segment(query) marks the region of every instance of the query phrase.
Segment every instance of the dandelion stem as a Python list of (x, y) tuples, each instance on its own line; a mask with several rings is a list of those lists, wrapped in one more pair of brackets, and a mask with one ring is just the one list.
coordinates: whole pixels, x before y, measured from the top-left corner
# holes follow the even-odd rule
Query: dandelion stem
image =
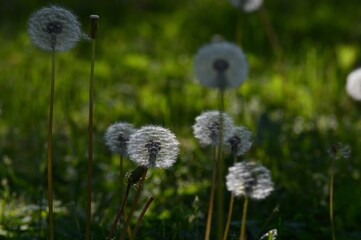
[(263, 25), (264, 25), (266, 32), (266, 34), (271, 45), (274, 53), (277, 57), (281, 57), (282, 55), (283, 50), (278, 37), (272, 25), (268, 16), (267, 9), (262, 5), (258, 11)]
[(211, 225), (212, 219), (213, 210), (214, 200), (215, 185), (216, 175), (216, 147), (213, 147), (213, 156), (214, 156), (212, 160), (212, 168), (211, 187), (211, 191), (209, 201), (208, 213), (207, 220), (206, 231), (205, 236), (205, 240), (209, 240), (210, 236)]
[(140, 180), (138, 184), (138, 188), (136, 192), (136, 195), (134, 199), (129, 213), (128, 214), (127, 219), (122, 232), (121, 235), (120, 240), (124, 240), (126, 235), (127, 229), (130, 223), (130, 221), (132, 217), (138, 200), (140, 195), (147, 172), (147, 169), (145, 169)]
[[(234, 199), (234, 195), (232, 191), (231, 193), (229, 206), (228, 217), (227, 215), (227, 220), (224, 233), (223, 238), (223, 240), (226, 240), (227, 238), (228, 233), (230, 225), (232, 215), (233, 211)], [(234, 162), (235, 163), (237, 158), (238, 157), (234, 154), (233, 156)]]
[(333, 190), (334, 181), (334, 177), (335, 159), (337, 158), (333, 158), (331, 169), (330, 178), (330, 190), (329, 209), (330, 219), (332, 235), (332, 240), (336, 240), (334, 224), (333, 207), (333, 196), (334, 188)]
[(107, 238), (108, 240), (112, 239), (118, 222), (123, 213), (125, 204), (126, 204), (129, 194), (130, 189), (132, 185), (133, 184), (129, 182), (127, 186), (125, 194), (121, 205), (116, 216), (115, 217), (112, 224), (110, 232)]
[(226, 240), (227, 238), (228, 233), (230, 225), (233, 209), (234, 199), (234, 195), (235, 194), (231, 193), (229, 206), (229, 210), (228, 214), (227, 221), (225, 228), (224, 234), (223, 236), (223, 240)]
[(94, 85), (94, 75), (95, 53), (95, 39), (96, 33), (93, 32), (94, 26), (97, 26), (97, 22), (90, 16), (91, 21), (92, 25), (91, 36), (91, 43), (92, 47), (91, 56), (91, 68), (90, 72), (89, 95), (89, 115), (88, 138), (88, 168), (87, 191), (87, 200), (86, 223), (86, 240), (90, 240), (91, 218), (91, 208), (92, 186), (92, 172), (93, 150), (93, 119)]
[(124, 185), (123, 170), (123, 157), (124, 156), (120, 155), (120, 167), (119, 171), (120, 177), (120, 194), (122, 197), (123, 193)]
[(153, 196), (151, 196), (145, 205), (139, 217), (138, 218), (137, 222), (133, 231), (133, 233), (131, 239), (134, 240), (139, 228), (143, 218), (146, 212), (153, 201), (155, 197)]
[(223, 225), (224, 213), (224, 197), (223, 193), (224, 189), (224, 172), (223, 149), (223, 129), (224, 121), (223, 117), (224, 109), (224, 90), (220, 88), (219, 93), (219, 128), (218, 142), (217, 161), (218, 168), (217, 190), (217, 239), (222, 239), (223, 233), (224, 223)]
[(48, 197), (49, 219), (49, 236), (50, 240), (54, 240), (54, 227), (53, 206), (53, 183), (52, 162), (53, 162), (52, 157), (52, 138), (53, 122), (53, 118), (54, 96), (55, 74), (55, 50), (53, 47), (52, 52), (52, 59), (51, 78), (50, 99), (49, 119), (48, 128), (48, 152), (47, 163), (48, 167), (47, 171), (48, 185), (48, 194), (47, 192)]
[(248, 197), (245, 197), (243, 208), (243, 213), (242, 217), (241, 230), (240, 240), (245, 240), (245, 234), (246, 220), (248, 204)]

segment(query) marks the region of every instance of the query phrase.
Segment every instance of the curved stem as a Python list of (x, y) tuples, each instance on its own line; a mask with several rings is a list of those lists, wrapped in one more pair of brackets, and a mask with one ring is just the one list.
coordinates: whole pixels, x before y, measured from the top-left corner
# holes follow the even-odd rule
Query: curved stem
[(245, 240), (245, 234), (246, 220), (248, 204), (248, 197), (246, 196), (244, 201), (243, 210), (242, 220), (241, 227), (241, 231), (240, 240)]
[(216, 176), (216, 147), (213, 147), (213, 156), (214, 156), (212, 160), (212, 168), (211, 187), (211, 191), (209, 200), (209, 204), (207, 218), (206, 231), (205, 236), (205, 240), (209, 240), (210, 236), (210, 232), (212, 219), (213, 210), (214, 200), (215, 184)]
[(120, 194), (122, 197), (123, 193), (124, 185), (123, 168), (123, 157), (124, 156), (120, 155), (120, 167), (119, 171), (120, 177)]
[(145, 205), (139, 217), (138, 218), (137, 222), (133, 231), (133, 233), (131, 239), (134, 240), (139, 228), (143, 218), (146, 212), (153, 201), (155, 197), (153, 196), (151, 196)]
[(140, 195), (147, 172), (147, 169), (145, 169), (138, 184), (138, 188), (129, 213), (125, 224), (122, 232), (121, 235), (120, 239), (123, 240), (125, 239), (125, 234), (126, 236), (127, 229), (130, 223), (130, 221), (132, 217), (137, 203)]
[(48, 149), (47, 163), (48, 167), (47, 172), (48, 186), (48, 194), (47, 192), (48, 197), (49, 219), (49, 236), (50, 240), (54, 240), (54, 233), (53, 200), (53, 180), (52, 165), (53, 161), (52, 156), (52, 141), (53, 119), (53, 115), (54, 97), (55, 75), (55, 50), (53, 47), (52, 54), (52, 60), (51, 77), (50, 98), (49, 118), (48, 129)]

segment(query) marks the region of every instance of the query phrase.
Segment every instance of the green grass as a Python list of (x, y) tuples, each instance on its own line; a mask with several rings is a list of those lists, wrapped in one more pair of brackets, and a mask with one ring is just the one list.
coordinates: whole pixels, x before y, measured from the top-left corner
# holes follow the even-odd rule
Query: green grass
[[(284, 49), (283, 59), (275, 58), (268, 42), (258, 14), (240, 14), (225, 1), (198, 0), (179, 3), (143, 0), (136, 3), (116, 3), (113, 8), (104, 4), (98, 6), (62, 1), (63, 5), (77, 13), (87, 32), (89, 14), (100, 14), (100, 24), (95, 71), (93, 202), (94, 212), (92, 230), (94, 239), (105, 239), (120, 202), (118, 175), (119, 160), (104, 147), (103, 135), (108, 125), (116, 121), (128, 121), (138, 127), (148, 124), (159, 124), (171, 129), (181, 142), (181, 154), (175, 166), (168, 170), (150, 170), (139, 203), (144, 204), (153, 193), (156, 198), (145, 216), (138, 234), (139, 239), (202, 239), (204, 234), (211, 172), (210, 149), (201, 149), (192, 135), (193, 119), (204, 110), (217, 109), (217, 91), (206, 89), (195, 82), (192, 71), (193, 57), (199, 47), (210, 40), (213, 34), (220, 34), (230, 41), (236, 41), (237, 18), (241, 16), (242, 36), (241, 42), (251, 67), (248, 80), (238, 89), (227, 92), (225, 100), (226, 111), (239, 124), (247, 126), (254, 134), (254, 145), (242, 159), (257, 159), (270, 169), (275, 183), (275, 190), (269, 198), (259, 202), (249, 201), (247, 230), (254, 238), (273, 228), (279, 228), (279, 239), (331, 239), (328, 206), (328, 171), (331, 161), (326, 150), (334, 143), (340, 142), (350, 145), (352, 152), (350, 159), (337, 162), (334, 189), (334, 214), (337, 239), (359, 239), (361, 235), (360, 223), (361, 195), (360, 187), (361, 151), (361, 105), (347, 96), (344, 87), (347, 74), (354, 68), (360, 59), (361, 17), (356, 0), (345, 3), (323, 0), (316, 3), (304, 1), (266, 1), (267, 9)], [(15, 17), (16, 4), (9, 4), (10, 11), (2, 15), (0, 41), (0, 239), (47, 239), (46, 205), (46, 143), (51, 55), (35, 48), (26, 34), (25, 23), (30, 13), (41, 5), (19, 5), (19, 22)], [(54, 120), (54, 147), (55, 235), (59, 239), (83, 239), (85, 226), (88, 104), (88, 88), (90, 60), (90, 43), (83, 41), (73, 51), (57, 54)], [(238, 240), (243, 201), (236, 198), (230, 235)], [(127, 172), (135, 167), (130, 161), (124, 160)], [(277, 68), (279, 62), (283, 63), (283, 72)], [(227, 156), (226, 165), (230, 165), (233, 160)], [(226, 193), (225, 203), (230, 202)]]

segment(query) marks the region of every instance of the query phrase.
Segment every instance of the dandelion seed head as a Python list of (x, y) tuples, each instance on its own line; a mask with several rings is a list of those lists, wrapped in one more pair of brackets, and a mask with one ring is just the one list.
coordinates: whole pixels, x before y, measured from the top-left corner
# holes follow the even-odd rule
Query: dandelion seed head
[(206, 145), (217, 145), (219, 141), (220, 120), (220, 116), (222, 116), (223, 124), (223, 133), (222, 131), (223, 137), (223, 142), (231, 137), (233, 128), (233, 122), (231, 118), (225, 113), (220, 114), (220, 111), (207, 111), (196, 117), (195, 122), (193, 126), (193, 133), (195, 137), (199, 141), (201, 145), (205, 146)]
[(229, 0), (232, 5), (243, 10), (245, 12), (252, 12), (260, 8), (263, 3), (263, 0)]
[(42, 8), (32, 14), (28, 22), (28, 32), (33, 43), (37, 47), (46, 51), (52, 51), (53, 49), (56, 51), (65, 51), (70, 49), (74, 47), (81, 37), (82, 33), (80, 29), (80, 24), (75, 16), (69, 11), (61, 7), (57, 6), (51, 6)]
[(350, 146), (342, 143), (338, 143), (336, 144), (332, 144), (328, 150), (327, 151), (331, 158), (335, 159), (344, 158), (342, 159), (347, 159), (349, 158), (351, 154), (351, 150)]
[(347, 76), (346, 89), (347, 94), (352, 98), (357, 101), (361, 101), (361, 68), (359, 68), (353, 71)]
[(158, 126), (145, 126), (138, 130), (133, 134), (130, 137), (128, 145), (128, 150), (129, 158), (140, 166), (149, 167), (168, 168), (172, 166), (176, 161), (179, 151), (179, 143), (174, 134), (169, 130), (165, 128)]
[(269, 170), (263, 166), (254, 162), (250, 161), (236, 163), (236, 164), (229, 168), (229, 172), (226, 177), (226, 184), (228, 191), (230, 191), (236, 196), (245, 196), (255, 200), (263, 199), (270, 195), (273, 190), (273, 183), (271, 179), (271, 175)]
[(129, 139), (130, 135), (134, 133), (135, 129), (132, 124), (131, 124), (124, 122), (120, 122), (113, 124), (108, 127), (104, 136), (105, 144), (113, 153), (115, 153), (119, 154), (123, 156), (127, 156), (127, 146)]
[(212, 43), (202, 46), (198, 51), (195, 57), (194, 66), (194, 70), (195, 76), (199, 83), (207, 87), (223, 89), (239, 87), (247, 77), (248, 73), (248, 64), (245, 56), (241, 48), (234, 44), (227, 42), (221, 42), (217, 41)]
[(226, 140), (226, 146), (233, 155), (239, 156), (243, 154), (250, 149), (252, 145), (252, 141), (251, 140), (252, 134), (246, 127), (240, 126), (238, 127), (234, 127), (233, 130), (232, 136)]

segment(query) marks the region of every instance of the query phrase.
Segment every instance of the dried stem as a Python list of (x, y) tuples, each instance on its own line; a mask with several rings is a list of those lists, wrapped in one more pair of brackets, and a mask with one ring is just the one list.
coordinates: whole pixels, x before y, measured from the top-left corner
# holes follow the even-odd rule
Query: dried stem
[(145, 205), (139, 217), (138, 218), (137, 222), (133, 231), (133, 233), (131, 239), (134, 240), (139, 228), (143, 218), (146, 212), (153, 201), (155, 197), (153, 196), (151, 196)]
[(123, 240), (125, 239), (125, 234), (126, 236), (127, 229), (130, 223), (130, 221), (132, 217), (137, 203), (140, 195), (147, 172), (147, 169), (145, 169), (138, 184), (138, 188), (136, 192), (136, 195), (134, 199), (129, 213), (125, 224), (122, 232), (121, 235), (120, 239)]
[(234, 195), (235, 194), (231, 193), (229, 206), (229, 210), (227, 218), (227, 220), (224, 233), (223, 238), (223, 240), (226, 240), (227, 238), (228, 233), (230, 225), (233, 209), (234, 201)]
[(93, 29), (97, 29), (98, 21), (93, 18), (94, 15), (90, 16), (92, 26), (91, 27), (91, 43), (92, 47), (91, 56), (91, 68), (90, 72), (89, 95), (89, 115), (88, 138), (88, 168), (87, 191), (87, 199), (86, 222), (86, 230), (85, 239), (90, 240), (91, 218), (91, 208), (92, 186), (92, 172), (93, 150), (93, 119), (94, 85), (94, 75), (95, 53), (95, 41), (96, 33)]

